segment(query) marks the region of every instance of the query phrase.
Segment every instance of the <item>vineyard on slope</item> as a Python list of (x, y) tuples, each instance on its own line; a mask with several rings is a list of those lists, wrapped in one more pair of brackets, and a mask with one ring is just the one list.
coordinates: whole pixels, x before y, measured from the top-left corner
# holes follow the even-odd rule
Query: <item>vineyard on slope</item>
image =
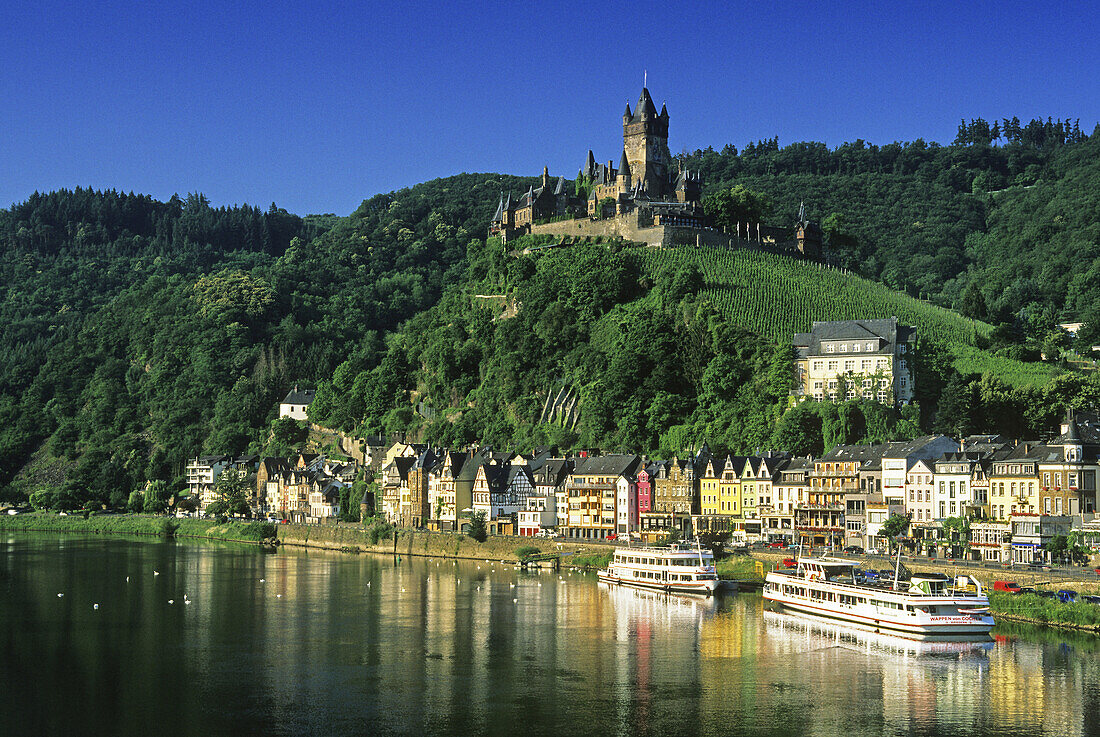
[(918, 338), (929, 338), (948, 346), (956, 357), (957, 368), (980, 373), (988, 371), (1013, 384), (1042, 384), (1051, 376), (1051, 369), (1046, 365), (1030, 364), (993, 356), (974, 347), (977, 337), (988, 335), (992, 326), (963, 316), (951, 310), (922, 301), (851, 273), (820, 264), (761, 251), (713, 249), (647, 249), (642, 252), (646, 268), (653, 274), (691, 264), (697, 265), (705, 283), (700, 295), (736, 324), (776, 340), (790, 341), (795, 333), (809, 331), (814, 321), (882, 318), (896, 316), (900, 322), (918, 326)]

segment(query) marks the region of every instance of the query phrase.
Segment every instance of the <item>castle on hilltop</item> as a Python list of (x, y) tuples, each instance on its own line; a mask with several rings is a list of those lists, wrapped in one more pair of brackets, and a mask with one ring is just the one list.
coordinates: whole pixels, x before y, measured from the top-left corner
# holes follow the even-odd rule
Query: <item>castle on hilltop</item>
[(713, 245), (736, 247), (750, 243), (772, 246), (814, 257), (821, 255), (821, 229), (800, 214), (793, 235), (789, 229), (769, 227), (756, 223), (738, 224), (734, 233), (707, 228), (701, 201), (703, 182), (701, 174), (683, 169), (674, 172), (668, 141), (669, 115), (665, 105), (658, 112), (645, 86), (633, 112), (628, 103), (623, 114), (623, 146), (618, 167), (597, 162), (591, 149), (572, 186), (563, 176), (552, 182), (545, 166), (539, 188), (532, 187), (516, 200), (503, 193), (489, 228), (490, 235), (500, 236), (504, 242), (525, 234), (546, 234), (573, 237), (612, 237), (659, 246), (690, 245)]

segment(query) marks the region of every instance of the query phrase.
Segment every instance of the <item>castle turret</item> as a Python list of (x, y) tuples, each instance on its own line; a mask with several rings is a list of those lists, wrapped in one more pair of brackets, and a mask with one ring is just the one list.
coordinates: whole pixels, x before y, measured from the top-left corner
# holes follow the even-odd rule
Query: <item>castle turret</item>
[(544, 165), (544, 169), (542, 175), (541, 186), (544, 187), (548, 186), (549, 180), (548, 167)]
[(625, 110), (623, 117), (624, 125), (625, 125), (630, 121), (633, 116), (629, 104), (627, 104)]
[(620, 191), (627, 191), (630, 189), (631, 175), (631, 168), (625, 150), (624, 150), (621, 158), (617, 175), (617, 181), (620, 186)]

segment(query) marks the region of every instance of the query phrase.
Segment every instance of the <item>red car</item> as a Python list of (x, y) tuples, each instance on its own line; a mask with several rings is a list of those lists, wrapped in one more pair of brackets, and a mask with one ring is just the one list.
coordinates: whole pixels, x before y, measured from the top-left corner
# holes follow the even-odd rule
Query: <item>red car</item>
[(788, 568), (793, 568), (797, 566), (797, 561), (793, 558), (786, 558), (781, 561), (783, 565)]
[(787, 547), (786, 543), (780, 542), (768, 542), (765, 547), (771, 549), (784, 549)]

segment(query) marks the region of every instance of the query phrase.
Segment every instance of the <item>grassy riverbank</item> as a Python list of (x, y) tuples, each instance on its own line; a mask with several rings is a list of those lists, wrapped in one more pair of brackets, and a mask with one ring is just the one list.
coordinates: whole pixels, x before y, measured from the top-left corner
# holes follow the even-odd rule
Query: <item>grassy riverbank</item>
[(265, 538), (275, 536), (275, 526), (269, 523), (242, 521), (230, 521), (222, 523), (215, 520), (193, 519), (179, 519), (161, 516), (129, 514), (92, 514), (87, 520), (78, 514), (61, 517), (54, 513), (36, 512), (17, 515), (0, 515), (0, 531), (21, 531), (137, 535), (167, 537), (194, 537), (259, 543)]
[(999, 592), (990, 592), (989, 597), (991, 610), (995, 618), (999, 616), (1034, 623), (1093, 630), (1100, 630), (1100, 607), (1086, 602), (1064, 603), (1054, 599), (1040, 597), (1034, 594), (1010, 594)]
[(596, 550), (598, 551), (585, 550), (576, 553), (563, 559), (563, 564), (581, 568), (587, 568), (602, 569), (607, 567), (613, 556), (614, 550), (610, 548), (604, 551)]
[[(758, 562), (753, 557), (742, 555), (733, 555), (717, 561), (715, 565), (719, 578), (724, 579), (746, 581), (763, 581), (763, 577), (758, 573), (757, 566)], [(765, 563), (765, 570), (768, 568)]]

